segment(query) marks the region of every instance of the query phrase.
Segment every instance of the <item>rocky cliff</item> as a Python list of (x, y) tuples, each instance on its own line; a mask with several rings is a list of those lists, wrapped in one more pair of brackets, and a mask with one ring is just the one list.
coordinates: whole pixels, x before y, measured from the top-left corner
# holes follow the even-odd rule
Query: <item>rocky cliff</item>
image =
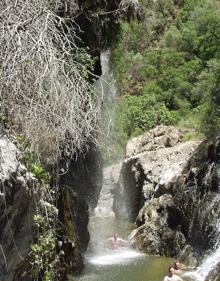
[[(52, 249), (53, 254), (49, 253), (51, 263), (56, 262), (57, 269), (56, 277), (52, 280), (63, 280), (68, 273), (75, 272), (82, 267), (81, 247), (79, 242), (76, 217), (70, 207), (68, 198), (65, 192), (60, 196), (58, 206), (53, 206), (48, 198), (48, 194), (43, 183), (36, 179), (34, 175), (28, 172), (26, 168), (22, 163), (21, 153), (15, 144), (15, 140), (10, 140), (6, 137), (0, 138), (0, 223), (1, 227), (0, 236), (0, 279), (3, 281), (21, 281), (33, 280), (34, 276), (38, 276), (41, 281), (42, 269), (36, 272), (36, 263), (37, 258), (33, 254), (33, 250), (32, 246), (36, 243), (42, 247), (42, 259), (46, 258), (46, 251), (40, 241), (41, 237), (39, 232), (40, 228), (37, 227), (36, 216), (42, 213), (48, 220), (47, 222), (50, 226), (50, 219), (56, 222), (57, 232), (58, 237), (54, 236), (54, 240), (49, 241), (55, 243)], [(35, 270), (31, 272), (31, 268)]]
[[(88, 1), (80, 0), (68, 0), (64, 2), (64, 6), (60, 10), (61, 16), (73, 17), (74, 21), (74, 28), (73, 32), (76, 32), (79, 39), (78, 46), (86, 47), (91, 56), (94, 58), (95, 67), (94, 68), (94, 73), (100, 76), (102, 72), (100, 58), (101, 50), (107, 49), (118, 41), (120, 30), (120, 25), (118, 21), (119, 18), (129, 20), (132, 18), (143, 19), (144, 15), (143, 7), (135, 0), (97, 0), (93, 1), (89, 0)], [(75, 23), (77, 23), (79, 28), (75, 28)]]
[(1, 267), (0, 276), (0, 280), (13, 280), (16, 271), (19, 263), (27, 256), (32, 240), (32, 233), (31, 229), (33, 225), (33, 221), (31, 218), (33, 213), (34, 201), (30, 191), (36, 183), (33, 177), (27, 173), (26, 168), (21, 163), (19, 157), (19, 152), (13, 143), (6, 138), (0, 138), (0, 185), (1, 189), (0, 206), (0, 219), (1, 227), (0, 240), (1, 246), (0, 263)]
[[(122, 195), (115, 197), (115, 205), (120, 205), (120, 198), (125, 198), (128, 218), (136, 222), (137, 228), (132, 235), (133, 245), (146, 253), (173, 256), (179, 255), (184, 248), (189, 249), (186, 245), (190, 245), (192, 251), (198, 255), (213, 247), (214, 242), (216, 224), (219, 218), (219, 199), (217, 194), (219, 189), (219, 142), (209, 145), (204, 142), (198, 141), (190, 141), (184, 142), (184, 135), (188, 132), (171, 127), (160, 126), (137, 138), (132, 139), (127, 145), (126, 158), (123, 162), (121, 172), (123, 183), (120, 188), (117, 189), (117, 193)], [(120, 210), (116, 208), (116, 214), (120, 217)]]
[(82, 250), (85, 251), (87, 247), (89, 240), (89, 233), (87, 229), (89, 218), (89, 209), (91, 213), (92, 213), (97, 204), (99, 196), (100, 191), (102, 186), (103, 177), (102, 172), (102, 161), (100, 153), (95, 148), (91, 148), (86, 154), (82, 154), (78, 156), (77, 160), (71, 159), (66, 167), (66, 162), (61, 165), (63, 165), (61, 169), (64, 173), (61, 177), (60, 183), (64, 188), (69, 195), (70, 200), (70, 204), (72, 211), (75, 215), (78, 232)]

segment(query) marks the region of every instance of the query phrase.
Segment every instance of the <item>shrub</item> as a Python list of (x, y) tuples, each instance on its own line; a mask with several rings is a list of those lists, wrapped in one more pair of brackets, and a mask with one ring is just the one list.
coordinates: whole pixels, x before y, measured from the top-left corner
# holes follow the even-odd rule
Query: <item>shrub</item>
[(1, 95), (0, 100), (1, 112), (7, 115), (14, 122), (16, 130), (24, 134), (30, 143), (32, 150), (48, 160), (54, 160), (63, 153), (72, 154), (85, 148), (89, 141), (96, 142), (95, 133), (98, 128), (98, 121), (101, 101), (97, 99), (94, 89), (88, 81), (89, 74), (88, 69), (92, 63), (90, 57), (81, 49), (77, 48), (76, 43), (77, 37), (75, 33), (77, 26), (74, 22), (58, 16), (59, 10), (62, 6), (62, 1), (36, 0), (19, 1), (3, 0), (0, 4), (0, 16), (1, 20), (0, 29), (0, 57), (2, 62), (0, 68), (0, 87)]

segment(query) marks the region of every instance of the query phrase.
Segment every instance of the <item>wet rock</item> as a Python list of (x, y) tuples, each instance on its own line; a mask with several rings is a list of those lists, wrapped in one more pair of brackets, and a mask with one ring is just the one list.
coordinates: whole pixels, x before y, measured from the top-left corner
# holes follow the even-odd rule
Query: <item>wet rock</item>
[(204, 281), (211, 281), (209, 280), (214, 281), (220, 281), (220, 262), (219, 262), (214, 269), (211, 270), (207, 275)]
[(100, 192), (102, 185), (103, 178), (102, 169), (102, 160), (101, 155), (99, 151), (92, 146), (91, 149), (85, 154), (80, 154), (77, 159), (68, 159), (60, 163), (62, 167), (66, 172), (61, 175), (60, 184), (62, 186), (66, 189), (69, 194), (71, 204), (72, 212), (77, 219), (76, 223), (78, 234), (83, 251), (85, 251), (88, 245), (89, 239), (89, 233), (87, 228), (88, 224), (89, 216), (89, 210), (92, 214), (97, 205)]
[(170, 256), (176, 256), (182, 248), (185, 243), (185, 239), (179, 228), (181, 220), (181, 216), (178, 211), (174, 203), (171, 195), (166, 194), (158, 198), (152, 199), (144, 205), (139, 214), (137, 218), (136, 223), (138, 227), (132, 234), (132, 244), (140, 250), (149, 254), (161, 255)]
[(182, 262), (187, 265), (191, 267), (192, 268), (196, 268), (198, 265), (198, 259), (194, 256), (193, 251), (193, 247), (187, 244), (179, 254), (178, 254), (180, 258), (181, 262)]
[(120, 180), (120, 177), (121, 163), (113, 165), (104, 168), (103, 171), (103, 184), (101, 192), (99, 198), (98, 204), (94, 211), (95, 216), (102, 216), (100, 217), (109, 216), (113, 216), (115, 215), (113, 211), (113, 204), (115, 189), (118, 185)]

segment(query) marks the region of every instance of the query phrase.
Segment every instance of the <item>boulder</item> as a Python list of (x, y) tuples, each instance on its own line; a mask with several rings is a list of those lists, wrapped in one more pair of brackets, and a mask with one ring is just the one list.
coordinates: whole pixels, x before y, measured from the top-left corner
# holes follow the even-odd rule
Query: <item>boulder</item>
[[(196, 272), (201, 268), (205, 269), (208, 280), (219, 280), (219, 265), (216, 261), (216, 253), (219, 253), (220, 238), (220, 230), (219, 226), (220, 218), (220, 144), (219, 137), (211, 143), (204, 141), (191, 141), (183, 142), (184, 131), (171, 127), (159, 126), (145, 134), (128, 142), (126, 157), (122, 164), (121, 175), (122, 183), (115, 194), (120, 195), (115, 197), (116, 214), (120, 217), (120, 202), (125, 201), (127, 217), (137, 225), (131, 236), (133, 245), (141, 251), (150, 254), (156, 254), (176, 257), (191, 266), (200, 266)], [(212, 267), (208, 264), (212, 260)]]
[[(183, 184), (187, 175), (189, 167), (191, 165), (194, 156), (201, 143), (200, 141), (194, 141), (182, 142), (183, 137), (187, 130), (180, 130), (173, 127), (159, 126), (154, 129), (139, 137), (135, 138), (128, 142), (126, 153), (126, 159), (123, 161), (122, 166), (121, 175), (123, 183), (116, 194), (121, 194), (121, 196), (115, 197), (115, 205), (120, 206), (121, 198), (126, 201), (127, 209), (127, 216), (133, 221), (135, 221), (139, 211), (144, 205), (144, 203), (154, 197), (159, 197), (164, 194), (172, 194), (175, 186)], [(115, 211), (118, 216), (120, 212), (120, 209), (116, 209)]]
[(149, 254), (158, 255), (172, 256), (176, 256), (185, 244), (185, 238), (181, 231), (180, 226), (181, 220), (181, 216), (173, 201), (172, 195), (165, 194), (158, 198), (152, 199), (146, 203), (139, 213), (137, 218), (136, 223), (138, 227), (131, 235), (132, 239), (132, 244), (140, 250)]

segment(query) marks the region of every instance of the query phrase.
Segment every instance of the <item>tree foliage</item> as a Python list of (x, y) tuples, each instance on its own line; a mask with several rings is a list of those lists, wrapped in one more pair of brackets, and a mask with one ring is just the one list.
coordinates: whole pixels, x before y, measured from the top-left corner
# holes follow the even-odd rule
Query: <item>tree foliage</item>
[[(133, 22), (129, 24), (122, 24), (122, 37), (119, 45), (113, 54), (112, 58), (119, 91), (122, 96), (123, 111), (118, 117), (119, 126), (128, 137), (138, 130), (146, 130), (159, 124), (170, 124), (183, 125), (200, 130), (208, 136), (215, 136), (219, 131), (219, 87), (220, 39), (220, 6), (217, 0), (187, 0), (177, 6), (175, 1), (167, 1), (158, 0), (154, 1), (142, 1), (151, 15), (142, 23)], [(127, 123), (123, 121), (125, 116), (127, 116)], [(156, 119), (152, 111), (157, 113)]]

